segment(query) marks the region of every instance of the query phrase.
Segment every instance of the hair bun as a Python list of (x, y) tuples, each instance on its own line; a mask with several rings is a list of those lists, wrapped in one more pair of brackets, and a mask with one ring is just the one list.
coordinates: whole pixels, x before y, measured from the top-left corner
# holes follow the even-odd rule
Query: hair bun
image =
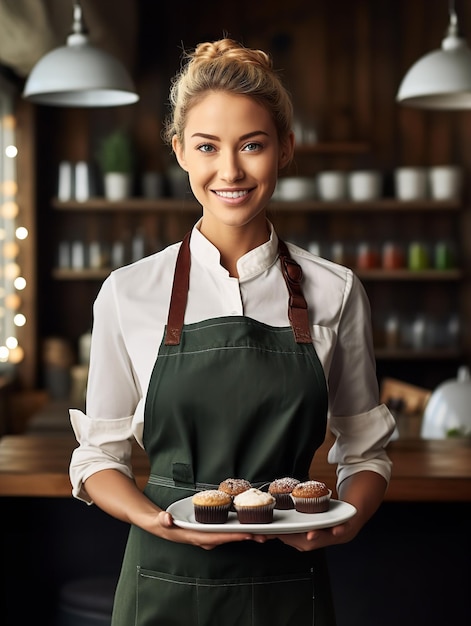
[(227, 38), (212, 42), (207, 42), (199, 44), (191, 56), (195, 62), (206, 61), (211, 61), (218, 58), (224, 58), (228, 60), (233, 60), (242, 63), (250, 63), (255, 65), (259, 65), (266, 69), (272, 69), (273, 65), (272, 61), (268, 54), (260, 50), (255, 50), (246, 48), (234, 40)]

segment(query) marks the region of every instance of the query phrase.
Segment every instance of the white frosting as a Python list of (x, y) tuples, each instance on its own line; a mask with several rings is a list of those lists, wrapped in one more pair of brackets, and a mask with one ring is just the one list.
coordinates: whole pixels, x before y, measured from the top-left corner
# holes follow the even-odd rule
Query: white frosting
[(246, 506), (259, 506), (268, 505), (274, 503), (275, 499), (268, 493), (255, 488), (251, 488), (235, 496), (234, 501), (234, 505), (243, 507)]

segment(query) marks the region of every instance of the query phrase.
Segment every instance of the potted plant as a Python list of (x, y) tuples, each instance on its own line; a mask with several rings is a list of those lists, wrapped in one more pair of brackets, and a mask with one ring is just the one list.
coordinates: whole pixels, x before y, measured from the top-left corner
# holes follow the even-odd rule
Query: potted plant
[(104, 187), (105, 197), (109, 200), (118, 200), (126, 198), (130, 196), (134, 163), (134, 152), (132, 142), (128, 133), (122, 129), (118, 129), (109, 134), (102, 140), (97, 154), (97, 158), (104, 177)]

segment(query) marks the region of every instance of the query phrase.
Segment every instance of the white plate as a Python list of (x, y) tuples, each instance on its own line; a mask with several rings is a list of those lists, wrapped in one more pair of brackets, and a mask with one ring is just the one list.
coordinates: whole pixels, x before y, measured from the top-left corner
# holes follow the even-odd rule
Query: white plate
[(220, 524), (203, 524), (195, 521), (192, 497), (177, 501), (168, 507), (167, 511), (172, 514), (175, 524), (179, 527), (207, 532), (246, 532), (262, 534), (289, 534), (306, 532), (313, 529), (326, 528), (345, 522), (356, 513), (356, 508), (350, 504), (339, 500), (331, 499), (329, 510), (323, 513), (310, 514), (300, 513), (294, 510), (281, 510), (275, 509), (273, 522), (268, 524), (240, 524), (235, 513), (230, 512), (227, 523)]

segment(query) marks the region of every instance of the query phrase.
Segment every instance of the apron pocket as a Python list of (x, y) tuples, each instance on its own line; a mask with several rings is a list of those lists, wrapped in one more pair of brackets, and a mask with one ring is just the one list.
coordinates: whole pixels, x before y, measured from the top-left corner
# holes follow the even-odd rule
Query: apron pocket
[(181, 577), (155, 571), (138, 568), (136, 611), (136, 623), (140, 626), (153, 626), (160, 624), (167, 626), (201, 626), (193, 608), (197, 605), (197, 587), (194, 578)]
[[(310, 626), (314, 623), (314, 584), (312, 571), (296, 574), (265, 577), (222, 579), (211, 580), (188, 577), (182, 577), (154, 571), (140, 569), (138, 579), (137, 623), (141, 626), (146, 626), (160, 622), (166, 626), (210, 626), (216, 624), (227, 626)], [(163, 599), (162, 606), (159, 605), (159, 598)]]

